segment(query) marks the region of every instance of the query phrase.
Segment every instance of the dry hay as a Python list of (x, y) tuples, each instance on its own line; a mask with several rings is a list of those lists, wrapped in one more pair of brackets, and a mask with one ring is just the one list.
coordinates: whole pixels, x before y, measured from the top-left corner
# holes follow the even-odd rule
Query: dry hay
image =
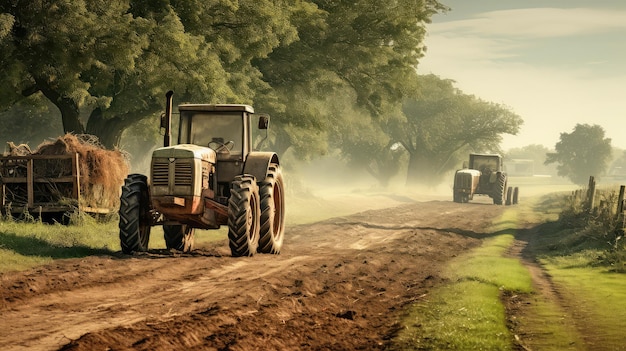
[(7, 155), (14, 156), (25, 156), (33, 154), (30, 148), (27, 144), (21, 144), (17, 145), (12, 142), (7, 142), (7, 146), (9, 150)]
[[(118, 207), (121, 188), (129, 171), (128, 156), (119, 150), (106, 150), (98, 141), (97, 137), (90, 135), (75, 135), (69, 133), (52, 141), (48, 141), (39, 145), (36, 150), (31, 152), (27, 145), (22, 144), (17, 146), (9, 142), (9, 154), (18, 156), (37, 155), (62, 155), (78, 153), (79, 157), (79, 164), (81, 195), (80, 204), (88, 207), (113, 209)], [(47, 168), (56, 168), (49, 164)], [(57, 165), (61, 168), (66, 166)]]

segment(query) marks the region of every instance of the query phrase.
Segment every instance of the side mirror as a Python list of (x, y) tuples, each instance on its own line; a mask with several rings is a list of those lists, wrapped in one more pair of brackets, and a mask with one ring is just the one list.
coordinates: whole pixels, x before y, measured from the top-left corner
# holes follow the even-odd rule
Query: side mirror
[(259, 116), (258, 127), (258, 129), (265, 130), (267, 130), (269, 125), (269, 115), (264, 114)]

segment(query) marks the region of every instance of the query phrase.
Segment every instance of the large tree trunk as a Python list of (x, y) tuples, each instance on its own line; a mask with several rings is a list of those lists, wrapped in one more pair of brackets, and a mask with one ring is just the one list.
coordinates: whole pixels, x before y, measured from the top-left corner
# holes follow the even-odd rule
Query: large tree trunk
[[(98, 108), (91, 112), (91, 114), (87, 123), (87, 133), (97, 136), (101, 144), (108, 149), (113, 149), (119, 146), (123, 132), (135, 123), (137, 123), (142, 119), (133, 114), (123, 115), (110, 118), (105, 118), (101, 110)], [(158, 111), (158, 106), (155, 106), (155, 110), (143, 113), (144, 116), (151, 116), (153, 112)]]
[(101, 144), (108, 149), (113, 149), (119, 146), (123, 132), (134, 123), (139, 121), (135, 119), (121, 117), (105, 118), (104, 117), (100, 109), (94, 109), (91, 114), (87, 126), (86, 132), (98, 137)]
[(442, 182), (440, 171), (439, 173), (440, 165), (434, 164), (432, 160), (419, 153), (410, 153), (407, 174), (407, 185), (421, 185), (434, 186)]
[(407, 185), (415, 185), (420, 183), (421, 175), (422, 169), (421, 171), (422, 164), (421, 164), (419, 155), (412, 151), (409, 155), (409, 159), (407, 173)]
[(80, 113), (78, 104), (72, 99), (61, 95), (55, 90), (51, 86), (47, 79), (39, 77), (35, 78), (36, 86), (35, 90), (39, 89), (46, 98), (56, 106), (61, 113), (64, 132), (65, 133), (83, 134), (85, 132), (84, 127), (80, 119)]

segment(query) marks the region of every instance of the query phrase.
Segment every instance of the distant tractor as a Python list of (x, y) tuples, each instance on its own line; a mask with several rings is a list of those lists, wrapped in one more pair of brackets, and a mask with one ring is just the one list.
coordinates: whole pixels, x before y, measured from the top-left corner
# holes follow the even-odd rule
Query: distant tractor
[[(172, 91), (166, 95), (166, 110), (161, 120), (161, 126), (165, 131), (164, 146), (155, 150), (152, 155), (150, 177), (139, 174), (129, 174), (122, 189), (119, 217), (120, 240), (122, 251), (128, 254), (147, 250), (151, 226), (162, 225), (166, 248), (187, 252), (194, 248), (194, 229), (218, 229), (222, 225), (228, 225), (228, 239), (232, 256), (251, 256), (257, 252), (261, 253), (278, 254), (282, 248), (285, 217), (283, 178), (277, 153), (254, 151), (253, 142), (266, 140), (259, 131), (264, 130), (266, 138), (269, 121), (268, 115), (255, 115), (252, 106), (233, 104), (184, 104), (178, 106), (180, 116), (178, 145), (170, 146), (171, 141)], [(251, 127), (253, 120), (258, 120), (258, 129)]]
[(470, 154), (469, 159), (469, 165), (455, 172), (453, 192), (453, 201), (459, 203), (466, 203), (473, 199), (474, 195), (486, 195), (492, 198), (494, 204), (501, 205), (518, 204), (519, 188), (507, 188), (508, 179), (506, 174), (503, 170), (503, 161), (501, 156), (497, 154)]

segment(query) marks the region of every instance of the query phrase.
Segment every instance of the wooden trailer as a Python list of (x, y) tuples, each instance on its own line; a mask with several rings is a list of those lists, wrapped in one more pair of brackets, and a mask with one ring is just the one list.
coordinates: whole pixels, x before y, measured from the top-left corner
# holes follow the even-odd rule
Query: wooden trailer
[(76, 211), (81, 211), (95, 213), (107, 213), (112, 210), (105, 208), (100, 208), (86, 205), (82, 198), (80, 166), (78, 152), (59, 155), (0, 156), (0, 186), (1, 209), (3, 216), (10, 214), (16, 218), (29, 214), (46, 220), (52, 219), (61, 222), (64, 214)]

